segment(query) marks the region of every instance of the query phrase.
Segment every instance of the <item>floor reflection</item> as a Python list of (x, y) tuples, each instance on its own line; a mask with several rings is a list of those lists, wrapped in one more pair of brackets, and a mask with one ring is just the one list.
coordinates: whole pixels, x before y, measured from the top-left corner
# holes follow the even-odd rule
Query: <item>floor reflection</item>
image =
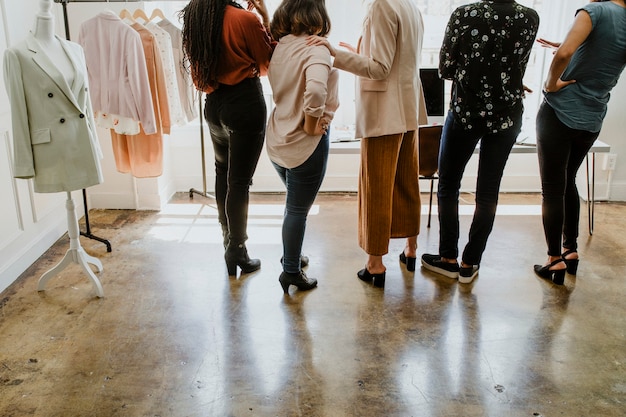
[[(59, 240), (0, 300), (0, 415), (83, 416), (170, 416), (174, 417), (239, 416), (390, 416), (476, 417), (489, 416), (622, 416), (626, 397), (626, 318), (622, 312), (626, 288), (623, 283), (626, 220), (621, 206), (597, 204), (595, 234), (579, 248), (582, 260), (577, 277), (567, 275), (565, 286), (557, 286), (536, 277), (531, 266), (546, 256), (539, 216), (510, 208), (499, 214), (477, 279), (470, 286), (420, 269), (411, 274), (397, 259), (405, 242), (393, 239), (386, 257), (387, 279), (384, 291), (355, 278), (366, 259), (356, 240), (357, 201), (355, 195), (319, 195), (315, 212), (308, 219), (304, 250), (311, 260), (306, 274), (318, 278), (319, 288), (303, 293), (293, 290), (285, 297), (279, 284), (283, 195), (254, 195), (247, 246), (251, 256), (262, 259), (260, 271), (229, 278), (224, 263), (221, 233), (213, 207), (189, 199), (180, 195), (161, 213), (125, 211), (92, 211), (93, 230), (112, 240), (114, 251), (109, 254), (95, 242), (83, 242), (86, 251), (102, 260), (105, 270), (100, 276), (107, 297), (96, 300), (80, 270), (69, 268), (49, 283), (45, 293), (36, 293), (37, 278), (65, 253), (66, 240)], [(438, 245), (437, 221), (420, 233), (418, 253), (432, 252)], [(502, 196), (500, 204), (536, 207), (541, 196)], [(466, 231), (469, 216), (462, 216), (461, 227)]]

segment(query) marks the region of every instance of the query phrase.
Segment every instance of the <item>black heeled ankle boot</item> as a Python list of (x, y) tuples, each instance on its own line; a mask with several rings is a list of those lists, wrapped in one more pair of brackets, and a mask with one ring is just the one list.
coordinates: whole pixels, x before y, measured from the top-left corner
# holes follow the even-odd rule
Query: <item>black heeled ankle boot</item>
[(226, 263), (228, 274), (232, 276), (237, 274), (237, 266), (239, 266), (243, 273), (251, 273), (261, 268), (261, 261), (258, 259), (253, 259), (249, 258), (245, 244), (241, 243), (237, 244), (229, 242), (224, 256)]
[(576, 275), (579, 262), (579, 258), (568, 259), (565, 257), (571, 254), (577, 253), (577, 251), (575, 250), (568, 250), (561, 255), (567, 267), (567, 273), (571, 274), (572, 275)]
[(407, 265), (406, 266), (406, 267), (408, 271), (415, 271), (416, 261), (416, 257), (407, 257), (403, 251), (399, 256), (399, 261)]
[(553, 270), (549, 268), (554, 266), (563, 261), (562, 259), (558, 259), (546, 265), (534, 265), (534, 270), (536, 274), (542, 278), (550, 280), (557, 285), (563, 285), (566, 269)]
[(288, 290), (290, 285), (294, 285), (301, 291), (305, 291), (313, 289), (317, 286), (317, 279), (313, 278), (309, 278), (303, 271), (296, 273), (292, 273), (282, 272), (279, 278), (279, 281), (283, 290), (285, 294), (288, 294)]
[(386, 272), (374, 274), (371, 273), (365, 268), (357, 272), (358, 278), (365, 282), (369, 282), (373, 280), (373, 285), (380, 288), (384, 287), (385, 281)]

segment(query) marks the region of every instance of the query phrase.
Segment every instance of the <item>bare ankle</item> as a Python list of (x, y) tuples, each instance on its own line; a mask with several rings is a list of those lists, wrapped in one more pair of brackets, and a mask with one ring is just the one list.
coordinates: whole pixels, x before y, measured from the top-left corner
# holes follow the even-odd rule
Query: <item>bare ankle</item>
[(567, 248), (562, 247), (562, 253), (564, 258), (569, 260), (574, 259), (578, 259), (578, 254), (576, 250), (572, 250)]
[(417, 250), (416, 246), (415, 248), (412, 248), (407, 245), (404, 250), (404, 252), (405, 256), (410, 257), (416, 257)]

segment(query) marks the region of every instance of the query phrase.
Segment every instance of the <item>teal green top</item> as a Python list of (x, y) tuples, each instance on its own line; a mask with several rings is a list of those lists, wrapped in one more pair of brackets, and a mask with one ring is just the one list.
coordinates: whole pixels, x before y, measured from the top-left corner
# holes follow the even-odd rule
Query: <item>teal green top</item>
[(606, 112), (611, 90), (616, 84), (626, 64), (626, 9), (609, 1), (589, 3), (577, 11), (585, 10), (591, 17), (593, 27), (589, 36), (576, 51), (561, 78), (565, 80), (576, 80), (576, 83), (571, 84), (554, 93), (544, 93), (546, 101), (554, 109), (559, 120), (570, 128), (592, 132), (600, 132)]

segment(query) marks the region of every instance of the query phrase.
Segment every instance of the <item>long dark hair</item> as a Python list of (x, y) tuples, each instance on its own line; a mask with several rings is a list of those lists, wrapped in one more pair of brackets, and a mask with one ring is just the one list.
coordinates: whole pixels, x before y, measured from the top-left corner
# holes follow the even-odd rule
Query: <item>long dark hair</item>
[(182, 35), (185, 60), (195, 85), (201, 91), (205, 91), (210, 87), (214, 88), (217, 84), (218, 62), (222, 48), (222, 34), (224, 13), (227, 5), (242, 8), (239, 4), (231, 0), (191, 0), (185, 8), (179, 12), (179, 17), (182, 21)]
[(331, 24), (325, 5), (325, 0), (283, 0), (275, 12), (270, 27), (270, 31), (274, 39), (278, 40), (284, 36), (291, 34), (298, 35), (314, 35), (325, 36), (330, 32)]

